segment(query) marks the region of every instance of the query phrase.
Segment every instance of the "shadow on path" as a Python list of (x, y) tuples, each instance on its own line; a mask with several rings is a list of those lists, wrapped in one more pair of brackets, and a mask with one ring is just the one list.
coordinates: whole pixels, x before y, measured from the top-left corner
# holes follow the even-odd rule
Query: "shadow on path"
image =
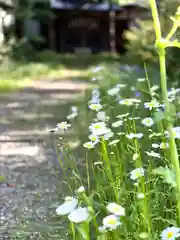
[[(29, 214), (32, 216), (35, 212), (40, 221), (46, 221), (47, 211), (46, 206), (49, 206), (53, 200), (58, 200), (57, 187), (58, 181), (61, 177), (60, 171), (57, 179), (57, 175), (53, 169), (55, 157), (52, 146), (48, 130), (55, 127), (58, 121), (63, 121), (69, 112), (70, 106), (80, 103), (85, 90), (88, 86), (87, 84), (80, 82), (56, 80), (52, 81), (46, 81), (36, 81), (30, 86), (18, 92), (0, 95), (0, 175), (5, 177), (5, 181), (0, 184), (0, 233), (5, 234), (9, 229), (12, 234), (12, 229), (17, 227), (20, 218)], [(76, 135), (72, 128), (67, 134), (67, 138), (72, 141)], [(60, 195), (64, 196), (64, 191), (59, 187)]]

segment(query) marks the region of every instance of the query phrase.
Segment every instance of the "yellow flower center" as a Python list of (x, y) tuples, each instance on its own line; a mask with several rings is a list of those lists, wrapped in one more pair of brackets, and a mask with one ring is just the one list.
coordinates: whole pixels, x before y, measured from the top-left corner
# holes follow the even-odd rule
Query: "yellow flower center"
[(113, 212), (117, 212), (121, 209), (117, 206), (113, 208)]
[(174, 233), (173, 235), (173, 232), (168, 232), (167, 235), (168, 240), (169, 239), (173, 237)]
[(135, 173), (136, 177), (140, 177), (141, 174), (139, 173), (141, 172), (137, 172)]
[(116, 220), (115, 218), (112, 218), (108, 219), (108, 224), (113, 225), (115, 225), (117, 221)]
[(97, 125), (96, 124), (95, 129), (100, 129), (100, 127), (101, 126)]
[(149, 103), (149, 106), (152, 107), (154, 106), (154, 103)]

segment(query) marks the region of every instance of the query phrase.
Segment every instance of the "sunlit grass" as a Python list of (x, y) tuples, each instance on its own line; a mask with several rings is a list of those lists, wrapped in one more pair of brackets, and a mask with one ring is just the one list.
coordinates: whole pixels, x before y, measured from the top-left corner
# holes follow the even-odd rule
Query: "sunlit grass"
[(37, 54), (37, 55), (34, 61), (28, 61), (24, 60), (22, 61), (7, 59), (1, 64), (0, 69), (0, 92), (13, 90), (25, 87), (25, 86), (35, 80), (50, 80), (52, 79), (67, 80), (65, 79), (72, 80), (74, 79), (87, 81), (91, 78), (91, 71), (92, 66), (100, 64), (105, 64), (105, 65), (114, 60), (118, 60), (118, 56), (112, 58), (109, 54), (90, 55), (86, 56), (82, 55), (70, 54), (57, 54), (53, 52), (45, 52)]

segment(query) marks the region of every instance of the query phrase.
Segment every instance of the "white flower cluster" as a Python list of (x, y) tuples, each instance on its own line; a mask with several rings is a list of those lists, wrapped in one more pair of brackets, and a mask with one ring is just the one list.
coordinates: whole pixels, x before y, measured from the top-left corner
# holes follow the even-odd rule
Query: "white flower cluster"
[(95, 122), (97, 123), (92, 123), (89, 127), (89, 129), (91, 133), (89, 136), (89, 139), (92, 141), (84, 143), (83, 146), (90, 149), (90, 148), (94, 148), (95, 145), (100, 141), (100, 137), (104, 137), (105, 140), (107, 140), (114, 135), (110, 128), (108, 128), (105, 122)]
[(115, 229), (121, 225), (120, 217), (125, 216), (125, 210), (122, 206), (117, 204), (118, 203), (113, 202), (111, 203), (109, 203), (106, 208), (107, 208), (108, 212), (111, 213), (111, 214), (103, 218), (103, 225), (99, 227), (99, 231), (101, 232), (110, 231)]
[[(72, 222), (75, 223), (80, 223), (88, 220), (89, 216), (89, 212), (87, 207), (77, 207), (78, 203), (78, 200), (76, 198), (72, 197), (66, 197), (65, 200), (65, 202), (56, 209), (56, 213), (59, 215), (63, 216), (64, 215), (68, 215), (68, 219)], [(85, 189), (80, 188), (79, 191), (80, 192)]]

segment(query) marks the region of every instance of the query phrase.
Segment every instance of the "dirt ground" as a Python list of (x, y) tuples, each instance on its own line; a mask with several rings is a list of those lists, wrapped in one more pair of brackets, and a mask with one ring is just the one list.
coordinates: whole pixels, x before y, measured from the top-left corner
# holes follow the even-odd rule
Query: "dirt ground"
[[(14, 239), (7, 234), (20, 227), (20, 219), (29, 214), (36, 214), (35, 218), (39, 220), (46, 218), (46, 208), (53, 199), (57, 199), (56, 187), (57, 177), (55, 177), (52, 170), (55, 163), (55, 154), (52, 147), (52, 143), (50, 134), (47, 130), (55, 127), (58, 121), (64, 120), (65, 116), (69, 113), (70, 106), (79, 100), (87, 87), (86, 83), (71, 81), (53, 80), (36, 81), (19, 92), (8, 93), (0, 95), (0, 176), (4, 176), (5, 180), (2, 179), (0, 183), (0, 239)], [(73, 129), (66, 133), (71, 140), (73, 136)]]

